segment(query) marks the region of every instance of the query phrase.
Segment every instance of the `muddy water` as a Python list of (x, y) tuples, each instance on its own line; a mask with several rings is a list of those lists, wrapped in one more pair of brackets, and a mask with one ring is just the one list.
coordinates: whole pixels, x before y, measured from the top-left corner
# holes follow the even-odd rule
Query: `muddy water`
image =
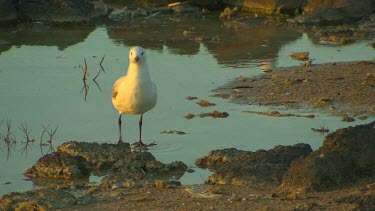
[[(338, 118), (307, 110), (301, 111), (293, 110), (287, 112), (317, 115), (315, 119), (268, 117), (241, 112), (247, 110), (265, 111), (270, 108), (256, 106), (230, 104), (228, 100), (211, 97), (213, 89), (241, 75), (246, 77), (261, 74), (261, 68), (265, 66), (275, 67), (299, 65), (299, 62), (289, 58), (290, 52), (309, 51), (314, 63), (318, 63), (372, 59), (375, 55), (367, 40), (344, 46), (316, 45), (311, 42), (306, 33), (270, 27), (252, 27), (248, 29), (238, 30), (229, 29), (215, 18), (186, 18), (166, 17), (157, 19), (126, 22), (121, 24), (96, 27), (74, 27), (56, 28), (38, 24), (26, 27), (6, 28), (0, 30), (0, 124), (0, 135), (6, 136), (7, 122), (11, 122), (12, 137), (18, 142), (7, 146), (3, 140), (0, 144), (0, 194), (31, 189), (34, 185), (23, 176), (23, 172), (44, 154), (52, 151), (49, 145), (40, 147), (40, 141), (47, 143), (49, 136), (44, 130), (43, 125), (50, 132), (58, 128), (52, 140), (53, 148), (68, 140), (114, 143), (118, 141), (117, 124), (118, 113), (111, 105), (111, 90), (114, 81), (125, 73), (128, 62), (127, 54), (131, 45), (140, 45), (147, 49), (147, 54), (152, 77), (158, 88), (158, 105), (144, 116), (144, 142), (158, 144), (150, 150), (161, 162), (180, 160), (195, 169), (195, 173), (187, 173), (181, 180), (183, 184), (201, 183), (210, 173), (193, 167), (196, 158), (206, 154), (211, 150), (232, 147), (245, 150), (269, 149), (277, 145), (287, 145), (302, 142), (309, 143), (314, 149), (321, 145), (323, 138), (320, 134), (312, 132), (310, 128), (324, 126), (332, 130), (374, 120), (358, 121), (350, 124), (341, 122)], [(123, 116), (123, 131), (126, 142), (136, 142), (138, 137), (138, 116)], [(186, 113), (196, 114), (213, 110), (226, 111), (231, 115), (224, 119), (201, 118), (197, 117), (190, 120), (183, 118)], [(213, 107), (201, 108), (196, 104), (197, 100), (185, 100), (186, 96), (194, 96), (217, 104)], [(89, 74), (86, 87), (82, 80), (82, 72), (78, 65), (84, 66), (84, 58), (86, 58)], [(20, 129), (21, 124), (27, 125), (31, 138), (36, 141), (26, 146), (25, 135)], [(92, 80), (100, 69), (100, 62), (103, 57), (104, 71), (96, 79), (97, 85)], [(187, 135), (167, 134), (161, 132), (171, 130), (184, 131)], [(196, 42), (195, 37), (203, 38), (205, 42)], [(186, 36), (182, 36), (185, 30), (192, 31)]]

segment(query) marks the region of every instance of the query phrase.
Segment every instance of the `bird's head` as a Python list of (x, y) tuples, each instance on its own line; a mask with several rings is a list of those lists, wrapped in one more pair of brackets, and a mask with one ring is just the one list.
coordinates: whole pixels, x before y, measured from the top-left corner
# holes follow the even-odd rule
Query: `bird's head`
[(129, 59), (131, 63), (140, 63), (138, 64), (145, 62), (146, 58), (145, 51), (142, 47), (136, 46), (135, 46), (131, 48), (129, 52)]

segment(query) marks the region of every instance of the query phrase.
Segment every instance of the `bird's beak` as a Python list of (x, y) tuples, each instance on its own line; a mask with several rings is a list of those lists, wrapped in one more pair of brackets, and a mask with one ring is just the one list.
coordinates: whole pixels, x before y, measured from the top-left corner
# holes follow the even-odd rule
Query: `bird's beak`
[(137, 62), (138, 62), (140, 58), (137, 56), (135, 58), (136, 63)]

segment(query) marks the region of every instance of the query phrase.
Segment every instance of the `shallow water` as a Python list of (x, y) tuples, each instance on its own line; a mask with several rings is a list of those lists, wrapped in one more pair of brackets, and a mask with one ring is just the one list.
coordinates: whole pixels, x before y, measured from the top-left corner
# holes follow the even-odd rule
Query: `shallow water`
[[(288, 145), (302, 142), (310, 144), (315, 150), (322, 144), (323, 136), (311, 131), (312, 127), (327, 126), (331, 131), (351, 125), (366, 123), (375, 119), (347, 123), (341, 122), (339, 118), (315, 111), (287, 111), (294, 113), (305, 113), (317, 115), (315, 119), (293, 117), (285, 118), (270, 117), (241, 112), (247, 110), (265, 111), (271, 108), (249, 105), (230, 104), (228, 100), (212, 97), (212, 90), (241, 75), (246, 77), (262, 74), (261, 66), (282, 67), (299, 65), (300, 61), (292, 60), (289, 56), (290, 52), (309, 51), (314, 63), (319, 63), (373, 59), (375, 55), (373, 48), (364, 40), (345, 46), (337, 46), (313, 44), (306, 33), (291, 30), (287, 31), (271, 27), (252, 27), (251, 29), (238, 31), (226, 28), (217, 19), (191, 19), (162, 18), (145, 21), (134, 21), (116, 25), (93, 27), (75, 27), (53, 28), (39, 24), (30, 27), (6, 28), (0, 31), (0, 124), (0, 134), (6, 135), (6, 122), (11, 120), (13, 135), (18, 142), (8, 151), (4, 140), (0, 144), (0, 195), (13, 191), (21, 191), (33, 188), (32, 183), (23, 176), (23, 172), (49, 150), (49, 146), (38, 147), (44, 124), (50, 131), (58, 127), (53, 139), (53, 147), (70, 140), (105, 143), (117, 143), (118, 138), (117, 121), (118, 115), (111, 103), (111, 91), (113, 83), (117, 78), (125, 74), (128, 62), (128, 51), (131, 45), (140, 45), (147, 49), (148, 62), (151, 70), (151, 75), (158, 88), (158, 105), (144, 116), (143, 136), (146, 143), (154, 142), (158, 144), (150, 150), (162, 162), (182, 161), (194, 169), (195, 173), (187, 173), (180, 181), (184, 184), (192, 184), (201, 183), (211, 173), (194, 167), (195, 159), (206, 154), (211, 150), (231, 147), (246, 150), (270, 149), (277, 145)], [(132, 143), (138, 140), (138, 116), (127, 116), (123, 115), (123, 131), (125, 140)], [(231, 115), (224, 119), (201, 118), (197, 117), (190, 120), (184, 118), (185, 113), (195, 113), (208, 112), (213, 110), (226, 111)], [(25, 145), (24, 135), (18, 127), (26, 122), (31, 135), (36, 141), (28, 147), (27, 151), (22, 150)], [(79, 65), (83, 65), (86, 58), (90, 75), (87, 81), (88, 93), (85, 100), (81, 71)], [(199, 100), (187, 101), (186, 96), (193, 96), (218, 104), (214, 107), (202, 108), (195, 103)], [(97, 77), (97, 86), (92, 80), (100, 69), (99, 63), (104, 55), (103, 66), (105, 70)], [(199, 43), (193, 38), (200, 36), (221, 38)], [(169, 130), (185, 131), (187, 135), (168, 134), (160, 133)], [(190, 30), (196, 33), (187, 37), (181, 34), (185, 30)], [(44, 134), (43, 142), (47, 142), (48, 136)]]

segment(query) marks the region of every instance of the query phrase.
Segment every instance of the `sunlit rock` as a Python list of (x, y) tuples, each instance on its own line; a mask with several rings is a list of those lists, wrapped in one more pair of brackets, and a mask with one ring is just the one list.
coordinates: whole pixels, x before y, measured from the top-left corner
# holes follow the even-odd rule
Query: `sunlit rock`
[(375, 173), (375, 122), (367, 124), (340, 129), (326, 136), (322, 147), (306, 156), (298, 159), (292, 163), (290, 167), (284, 175), (282, 181), (287, 188), (298, 188), (302, 187), (317, 190), (322, 190), (326, 188), (339, 186), (343, 184), (355, 181), (361, 178), (374, 177)]
[(146, 185), (155, 184), (155, 180), (161, 180), (165, 181), (176, 180), (183, 176), (188, 168), (185, 164), (179, 161), (176, 161), (169, 164), (164, 164), (156, 160), (152, 154), (148, 152), (135, 152), (126, 159), (120, 161), (115, 164), (106, 177), (101, 180), (99, 186), (106, 189), (112, 189), (122, 187), (141, 187)]
[(291, 162), (301, 156), (305, 156), (311, 152), (311, 147), (307, 144), (297, 144), (292, 146), (277, 146), (270, 150), (259, 150), (255, 152), (239, 150), (233, 148), (229, 149), (217, 150), (212, 151), (207, 155), (197, 159), (195, 163), (199, 168), (207, 168), (215, 173), (205, 181), (210, 184), (225, 184), (248, 185), (257, 184), (263, 182), (274, 182), (279, 183), (283, 175), (289, 166)]
[(223, 0), (223, 3), (231, 5), (235, 5), (243, 8), (248, 11), (263, 14), (295, 14), (296, 10), (300, 10), (303, 3), (303, 0), (246, 0), (242, 1), (234, 0)]
[(54, 152), (41, 158), (30, 168), (25, 172), (25, 175), (32, 178), (38, 178), (61, 179), (78, 179), (88, 177), (90, 172), (89, 169), (88, 164), (84, 158), (80, 156), (71, 155), (67, 153), (61, 152)]
[(87, 162), (95, 169), (107, 169), (111, 167), (115, 163), (120, 160), (126, 159), (131, 153), (130, 145), (127, 143), (115, 144), (111, 144), (103, 143), (103, 144), (83, 142), (70, 141), (62, 144), (56, 150), (60, 152), (65, 152), (74, 156), (80, 156), (86, 159)]

